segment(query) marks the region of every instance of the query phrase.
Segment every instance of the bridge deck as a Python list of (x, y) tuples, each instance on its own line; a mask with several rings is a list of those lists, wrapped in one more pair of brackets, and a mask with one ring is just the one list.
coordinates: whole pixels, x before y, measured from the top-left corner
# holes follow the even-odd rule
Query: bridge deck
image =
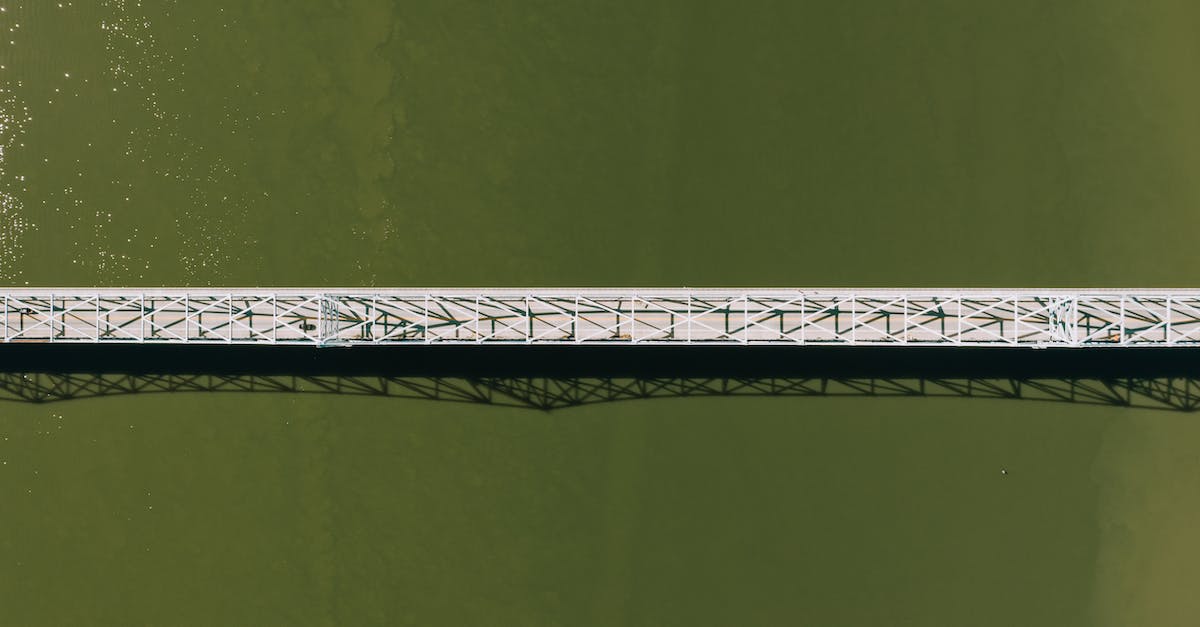
[(1200, 290), (1136, 290), (744, 289), (387, 289), (159, 288), (137, 289), (51, 288), (3, 290), (3, 342), (310, 344), (321, 345), (388, 344), (786, 344), (1073, 347), (1186, 346), (1200, 345)]

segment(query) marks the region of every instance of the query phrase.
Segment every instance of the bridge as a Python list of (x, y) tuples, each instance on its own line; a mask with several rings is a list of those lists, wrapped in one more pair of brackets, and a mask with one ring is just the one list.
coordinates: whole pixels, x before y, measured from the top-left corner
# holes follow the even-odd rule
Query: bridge
[(777, 288), (679, 289), (567, 288), (540, 289), (224, 288), (12, 288), (3, 291), (3, 343), (285, 344), (319, 346), (446, 344), (663, 345), (773, 345), (1069, 347), (1194, 347), (1200, 343), (1200, 290), (920, 289), (781, 289)]

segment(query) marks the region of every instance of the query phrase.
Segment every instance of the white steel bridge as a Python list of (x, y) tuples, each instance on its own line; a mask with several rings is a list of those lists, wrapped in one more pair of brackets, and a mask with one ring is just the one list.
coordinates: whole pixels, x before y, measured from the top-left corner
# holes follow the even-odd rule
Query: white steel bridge
[(235, 288), (10, 288), (3, 293), (3, 342), (354, 345), (458, 344), (695, 345), (819, 345), (1057, 347), (1172, 347), (1200, 345), (1200, 290), (921, 289), (644, 289), (588, 288), (533, 289)]

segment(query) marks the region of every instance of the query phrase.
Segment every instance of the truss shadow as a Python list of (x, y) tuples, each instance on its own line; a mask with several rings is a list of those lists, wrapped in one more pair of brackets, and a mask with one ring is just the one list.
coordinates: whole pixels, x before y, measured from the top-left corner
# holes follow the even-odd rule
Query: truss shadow
[(448, 346), (324, 348), (255, 346), (45, 345), (0, 345), (0, 400), (41, 403), (129, 394), (205, 392), (328, 394), (445, 401), (548, 410), (628, 400), (689, 397), (948, 397), (1034, 400), (1187, 411), (1200, 409), (1200, 349), (1070, 349), (771, 347), (640, 347)]
[(643, 377), (555, 378), (551, 377), (503, 378), (251, 375), (200, 375), (4, 373), (0, 375), (0, 400), (40, 403), (133, 394), (199, 392), (329, 394), (443, 401), (548, 410), (619, 401), (664, 398), (703, 397), (951, 397), (1051, 401), (1194, 412), (1200, 405), (1200, 378), (1122, 379), (1006, 379), (984, 378), (939, 379), (759, 377), (755, 378)]

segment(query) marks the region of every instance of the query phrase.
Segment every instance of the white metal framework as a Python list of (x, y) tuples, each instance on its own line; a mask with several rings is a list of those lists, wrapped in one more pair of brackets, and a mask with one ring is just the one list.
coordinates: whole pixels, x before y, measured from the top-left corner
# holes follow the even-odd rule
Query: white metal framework
[(3, 342), (299, 344), (303, 345), (518, 344), (638, 345), (677, 344), (1072, 347), (1189, 346), (1200, 344), (1200, 290), (1077, 290), (813, 289), (376, 289), (165, 288), (149, 289), (56, 288), (3, 290)]

